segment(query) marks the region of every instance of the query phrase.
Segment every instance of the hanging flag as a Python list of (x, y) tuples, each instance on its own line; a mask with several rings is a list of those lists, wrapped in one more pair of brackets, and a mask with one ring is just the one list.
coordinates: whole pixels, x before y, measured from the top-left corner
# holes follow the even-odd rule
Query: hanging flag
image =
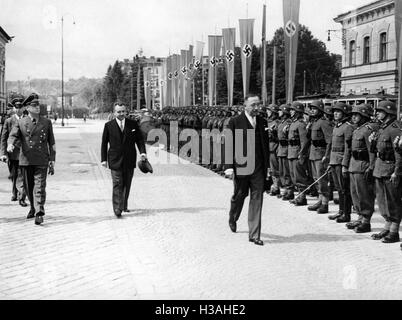
[(251, 68), (252, 55), (253, 41), (254, 19), (239, 19), (240, 38), (241, 50), (242, 73), (243, 81), (243, 94), (245, 98), (249, 92), (249, 83)]
[(144, 67), (143, 71), (144, 75), (144, 88), (145, 94), (146, 108), (149, 109), (151, 105), (151, 69), (147, 67)]
[(193, 66), (192, 71), (190, 75), (190, 78), (193, 79), (195, 78), (198, 72), (201, 68), (202, 58), (203, 53), (203, 49), (205, 44), (204, 42), (197, 41), (196, 44), (195, 50), (195, 54)]
[(262, 70), (261, 69), (262, 85), (262, 96), (263, 106), (267, 106), (267, 97), (266, 76), (266, 6), (264, 3), (263, 8), (263, 15), (262, 36), (262, 62), (261, 66)]
[(180, 106), (179, 105), (179, 70), (178, 72), (179, 67), (179, 63), (180, 57), (178, 54), (174, 54), (172, 58), (172, 62), (173, 78), (173, 105), (176, 107)]
[(286, 97), (287, 103), (292, 103), (293, 101), (294, 86), (296, 67), (296, 63), (298, 44), (299, 22), (299, 14), (300, 0), (283, 0), (284, 29), (285, 47), (285, 70), (286, 92)]
[(208, 91), (209, 105), (211, 106), (215, 105), (216, 99), (216, 84), (217, 66), (219, 57), (221, 52), (222, 40), (222, 36), (212, 36), (208, 36), (209, 46), (209, 64), (208, 87)]
[(166, 103), (166, 77), (167, 79), (166, 72), (167, 68), (166, 63), (167, 63), (166, 59), (165, 59), (162, 64), (163, 65), (158, 68), (159, 87), (160, 103), (160, 107), (161, 109), (165, 107)]
[(187, 56), (187, 51), (185, 50), (181, 50), (180, 59), (180, 64), (179, 83), (179, 105), (181, 106), (185, 106), (186, 104), (185, 94), (186, 90), (186, 83), (185, 79), (187, 72), (187, 62), (186, 64)]
[(172, 67), (172, 58), (173, 57), (169, 56), (166, 61), (166, 75), (167, 73), (166, 80), (166, 106), (172, 106), (172, 87), (173, 81), (172, 83), (173, 78)]
[(233, 106), (233, 94), (234, 76), (235, 46), (235, 36), (236, 28), (226, 28), (222, 29), (223, 41), (224, 50), (223, 54), (226, 61), (226, 75), (227, 79), (228, 97), (228, 106), (231, 107)]
[(193, 45), (189, 45), (189, 50), (187, 50), (187, 60), (186, 58), (187, 66), (187, 72), (185, 77), (186, 81), (186, 89), (185, 96), (186, 106), (188, 106), (192, 105), (191, 98), (192, 82), (191, 75), (193, 71)]

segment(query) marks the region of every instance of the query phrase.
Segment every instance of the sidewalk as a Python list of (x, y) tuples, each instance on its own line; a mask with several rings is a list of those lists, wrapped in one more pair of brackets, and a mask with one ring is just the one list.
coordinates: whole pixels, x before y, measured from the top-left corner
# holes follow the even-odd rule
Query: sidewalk
[[(266, 195), (262, 220), (262, 238), (265, 242), (264, 248), (248, 243), (247, 200), (235, 235), (228, 228), (228, 209), (233, 187), (232, 182), (194, 164), (157, 165), (155, 149), (148, 149), (148, 156), (154, 168), (154, 173), (145, 175), (136, 169), (129, 204), (130, 213), (123, 214), (123, 219), (115, 219), (111, 203), (112, 185), (109, 170), (100, 166), (100, 140), (104, 122), (89, 120), (85, 123), (80, 119), (70, 119), (67, 127), (55, 126), (57, 150), (55, 175), (48, 178), (45, 224), (37, 227), (32, 220), (26, 220), (28, 209), (10, 201), (10, 184), (6, 165), (0, 165), (0, 299), (398, 299), (402, 297), (402, 255), (398, 244), (384, 244), (370, 240), (370, 234), (359, 235), (334, 222), (328, 220), (326, 215), (319, 215)], [(378, 231), (384, 222), (377, 211), (373, 219), (373, 232)], [(332, 204), (330, 211), (335, 212), (337, 207)]]

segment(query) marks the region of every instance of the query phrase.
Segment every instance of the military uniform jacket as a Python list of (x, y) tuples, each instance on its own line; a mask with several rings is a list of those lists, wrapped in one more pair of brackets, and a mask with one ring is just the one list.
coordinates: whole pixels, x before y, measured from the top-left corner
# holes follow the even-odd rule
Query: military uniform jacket
[(354, 127), (352, 124), (346, 121), (338, 122), (334, 127), (332, 135), (332, 143), (330, 159), (330, 165), (341, 165), (347, 168), (349, 167), (349, 163), (351, 155), (351, 144)]
[(402, 156), (394, 149), (393, 142), (397, 136), (400, 136), (401, 132), (400, 126), (397, 121), (390, 121), (387, 123), (382, 124), (379, 130), (378, 138), (376, 144), (377, 155), (374, 169), (373, 176), (377, 178), (390, 177), (394, 173), (398, 175), (402, 175)]
[(0, 154), (1, 156), (6, 155), (11, 160), (19, 160), (19, 157), (21, 144), (20, 139), (16, 141), (15, 147), (12, 153), (7, 153), (7, 141), (10, 135), (12, 129), (19, 119), (14, 115), (6, 119), (2, 130), (1, 139), (1, 145)]
[(351, 151), (352, 156), (351, 157), (348, 171), (352, 173), (363, 173), (369, 168), (374, 169), (375, 159), (375, 155), (370, 152), (371, 146), (369, 139), (370, 134), (374, 131), (374, 127), (367, 123), (366, 123), (355, 129), (352, 136)]
[(311, 143), (309, 156), (309, 160), (321, 160), (324, 156), (329, 159), (331, 152), (331, 147), (333, 127), (332, 123), (326, 119), (322, 117), (313, 122), (311, 126)]
[(289, 145), (288, 148), (288, 159), (297, 159), (300, 157), (305, 160), (308, 156), (309, 141), (307, 138), (307, 133), (306, 124), (301, 117), (296, 119), (293, 119), (289, 129), (288, 140)]
[(277, 153), (277, 150), (279, 146), (278, 133), (278, 129), (280, 122), (280, 120), (279, 119), (271, 120), (268, 119), (267, 126), (268, 136), (269, 140), (269, 149), (271, 153)]
[(21, 145), (21, 151), (19, 157), (19, 165), (22, 166), (34, 165), (47, 167), (50, 160), (51, 161), (55, 161), (56, 152), (53, 147), (55, 144), (55, 140), (51, 120), (40, 116), (35, 126), (29, 116), (27, 116), (19, 120), (12, 129), (7, 143), (15, 145), (20, 141)]
[(278, 132), (278, 141), (279, 143), (277, 151), (277, 156), (280, 157), (286, 157), (287, 159), (288, 153), (288, 134), (291, 121), (290, 119), (284, 119), (279, 121), (277, 132)]

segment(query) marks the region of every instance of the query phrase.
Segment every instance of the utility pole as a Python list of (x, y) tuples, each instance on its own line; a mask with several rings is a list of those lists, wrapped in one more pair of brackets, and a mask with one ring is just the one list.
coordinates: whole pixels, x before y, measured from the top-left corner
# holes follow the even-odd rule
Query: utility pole
[(306, 70), (304, 70), (303, 74), (304, 74), (303, 89), (303, 94), (305, 97), (306, 93)]

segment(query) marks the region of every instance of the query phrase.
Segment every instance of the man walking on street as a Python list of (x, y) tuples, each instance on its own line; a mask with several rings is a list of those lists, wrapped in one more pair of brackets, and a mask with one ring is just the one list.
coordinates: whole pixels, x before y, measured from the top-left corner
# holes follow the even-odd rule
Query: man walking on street
[(11, 103), (13, 107), (14, 114), (9, 118), (5, 121), (1, 136), (0, 160), (4, 162), (8, 161), (11, 176), (12, 184), (12, 196), (11, 201), (19, 201), (19, 203), (22, 207), (26, 207), (27, 203), (25, 202), (26, 196), (25, 190), (23, 184), (23, 177), (21, 168), (19, 166), (19, 158), (21, 142), (17, 142), (15, 149), (10, 153), (7, 152), (7, 141), (13, 127), (23, 116), (24, 107), (22, 106), (23, 98), (22, 96), (20, 97), (15, 97)]
[(35, 217), (35, 224), (40, 225), (43, 221), (43, 216), (45, 215), (46, 187), (47, 173), (54, 175), (54, 166), (56, 153), (55, 140), (53, 133), (52, 122), (47, 118), (40, 116), (40, 106), (37, 94), (33, 94), (25, 100), (30, 100), (29, 106), (27, 108), (29, 115), (21, 119), (17, 122), (11, 131), (8, 141), (7, 152), (13, 152), (17, 144), (21, 142), (21, 151), (19, 157), (19, 166), (21, 167), (24, 179), (24, 187), (30, 203), (30, 210), (28, 214), (27, 219)]
[(105, 124), (102, 138), (101, 149), (101, 158), (102, 166), (110, 168), (113, 182), (113, 189), (112, 200), (114, 213), (118, 219), (121, 217), (122, 212), (129, 212), (128, 207), (128, 201), (131, 185), (133, 175), (136, 164), (137, 155), (135, 145), (139, 149), (141, 160), (147, 160), (145, 145), (142, 134), (136, 121), (126, 118), (126, 106), (119, 102), (114, 103), (114, 111), (115, 119), (111, 120)]
[[(229, 225), (232, 232), (236, 232), (237, 227), (236, 223), (239, 218), (246, 198), (250, 191), (250, 201), (248, 214), (249, 236), (249, 241), (261, 246), (265, 243), (260, 239), (261, 227), (261, 215), (263, 202), (264, 184), (269, 166), (269, 145), (268, 136), (264, 130), (264, 119), (257, 115), (260, 102), (259, 96), (250, 93), (245, 100), (245, 110), (238, 116), (231, 119), (228, 126), (233, 138), (233, 151), (231, 159), (226, 159), (225, 173), (228, 177), (233, 175), (234, 187), (234, 193), (231, 199), (231, 203), (229, 215)], [(244, 163), (241, 158), (247, 149), (247, 156)], [(241, 133), (240, 137), (236, 132)]]

